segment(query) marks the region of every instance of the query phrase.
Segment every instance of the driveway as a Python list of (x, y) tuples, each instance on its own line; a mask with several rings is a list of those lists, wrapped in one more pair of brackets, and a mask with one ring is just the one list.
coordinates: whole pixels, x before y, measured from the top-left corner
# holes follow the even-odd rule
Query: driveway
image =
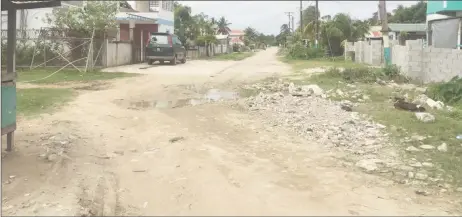
[[(276, 60), (276, 48), (271, 48), (242, 61), (192, 61), (176, 66), (150, 66), (143, 64), (118, 67), (106, 70), (140, 73), (145, 75), (114, 81), (109, 89), (83, 94), (59, 112), (20, 123), (17, 133), (17, 149), (3, 160), (3, 177), (14, 176), (14, 181), (3, 185), (3, 215), (234, 215), (447, 215), (450, 205), (439, 198), (418, 196), (411, 190), (376, 176), (366, 174), (346, 166), (332, 153), (324, 149), (321, 144), (309, 143), (284, 129), (273, 131), (264, 126), (260, 117), (248, 113), (227, 103), (199, 103), (195, 105), (191, 99), (203, 99), (204, 93), (215, 88), (215, 94), (226, 98), (240, 84), (290, 72), (290, 67)], [(51, 145), (57, 150), (44, 152), (42, 147)]]

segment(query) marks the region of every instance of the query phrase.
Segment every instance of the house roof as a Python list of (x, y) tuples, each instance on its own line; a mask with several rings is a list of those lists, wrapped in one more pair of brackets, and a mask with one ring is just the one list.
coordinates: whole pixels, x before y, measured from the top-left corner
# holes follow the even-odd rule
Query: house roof
[(15, 8), (16, 10), (23, 9), (33, 9), (37, 8), (54, 7), (62, 5), (60, 0), (51, 0), (33, 1), (21, 0), (23, 1), (6, 0), (2, 0), (1, 3), (1, 9), (2, 11), (7, 10), (11, 8)]
[(425, 23), (420, 24), (414, 23), (416, 24), (411, 24), (393, 23), (389, 23), (388, 25), (390, 30), (394, 32), (425, 32), (427, 28)]
[(244, 31), (240, 30), (233, 29), (235, 30), (230, 30), (229, 33), (231, 35), (244, 35), (245, 34)]

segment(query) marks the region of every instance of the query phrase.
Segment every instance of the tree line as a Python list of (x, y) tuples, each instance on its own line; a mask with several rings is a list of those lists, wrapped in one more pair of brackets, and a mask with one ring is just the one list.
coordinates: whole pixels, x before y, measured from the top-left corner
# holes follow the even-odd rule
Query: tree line
[[(231, 23), (223, 16), (217, 19), (213, 17), (209, 16), (204, 13), (193, 15), (191, 7), (182, 4), (177, 1), (174, 4), (174, 31), (184, 45), (201, 45), (201, 46), (217, 42), (216, 41), (216, 34), (222, 34), (227, 35), (231, 31), (230, 27)], [(248, 27), (244, 30), (245, 36), (242, 40), (246, 46), (253, 46), (257, 47), (262, 44), (268, 45), (272, 45), (276, 44), (275, 35), (266, 35), (257, 31), (256, 28)]]
[[(365, 35), (369, 32), (370, 26), (380, 25), (379, 17), (377, 12), (373, 13), (369, 19), (363, 20), (354, 19), (346, 13), (339, 13), (333, 16), (327, 15), (322, 17), (320, 10), (316, 15), (316, 10), (314, 6), (310, 6), (305, 9), (304, 8), (302, 20), (304, 25), (302, 29), (297, 28), (293, 34), (288, 24), (283, 24), (280, 28), (280, 33), (276, 36), (277, 44), (286, 45), (289, 43), (299, 41), (306, 39), (312, 43), (315, 41), (316, 35), (316, 25), (319, 26), (319, 45), (329, 51), (330, 54), (335, 55), (343, 54), (343, 48), (342, 44), (346, 41), (350, 42), (364, 39)], [(388, 13), (388, 23), (424, 23), (426, 19), (426, 10), (427, 2), (421, 1), (414, 5), (407, 7), (400, 5), (390, 13)]]

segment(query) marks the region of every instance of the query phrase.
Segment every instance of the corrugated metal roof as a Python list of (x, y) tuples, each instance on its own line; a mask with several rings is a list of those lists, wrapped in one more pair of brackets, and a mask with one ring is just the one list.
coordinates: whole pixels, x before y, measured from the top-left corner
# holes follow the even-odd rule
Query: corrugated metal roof
[(426, 24), (411, 24), (393, 23), (389, 23), (388, 25), (391, 31), (396, 32), (425, 32), (427, 28), (426, 29)]

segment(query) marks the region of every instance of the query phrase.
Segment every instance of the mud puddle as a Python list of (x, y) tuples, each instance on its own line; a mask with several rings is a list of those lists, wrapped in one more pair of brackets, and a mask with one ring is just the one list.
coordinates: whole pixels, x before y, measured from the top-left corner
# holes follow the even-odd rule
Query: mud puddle
[(217, 89), (210, 89), (201, 97), (195, 98), (191, 98), (171, 100), (159, 100), (149, 101), (145, 100), (132, 102), (121, 99), (115, 101), (116, 104), (126, 107), (133, 110), (153, 109), (171, 109), (184, 107), (189, 106), (195, 106), (210, 103), (228, 100), (235, 100), (239, 98), (239, 94), (236, 92), (228, 91), (224, 91)]

